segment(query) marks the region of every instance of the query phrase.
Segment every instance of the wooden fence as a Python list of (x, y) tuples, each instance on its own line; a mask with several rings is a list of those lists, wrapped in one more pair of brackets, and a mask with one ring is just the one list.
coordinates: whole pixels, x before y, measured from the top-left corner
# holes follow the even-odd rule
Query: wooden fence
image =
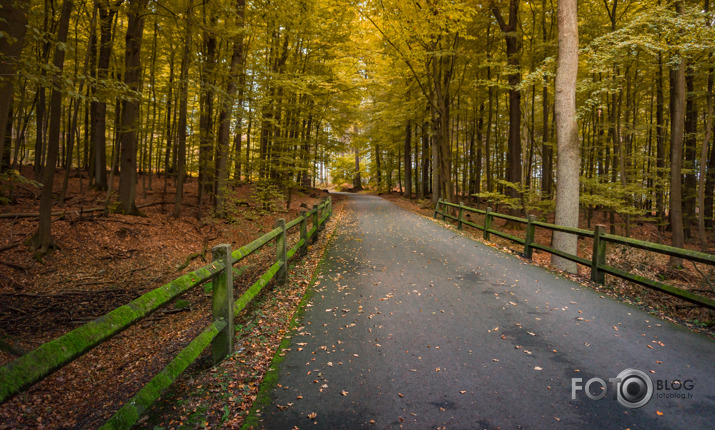
[[(234, 328), (234, 317), (275, 277), (278, 284), (285, 283), (287, 276), (288, 261), (295, 255), (306, 255), (308, 243), (314, 243), (332, 212), (332, 201), (328, 198), (308, 212), (302, 211), (299, 217), (287, 223), (282, 219), (277, 221), (276, 228), (250, 243), (234, 251), (226, 243), (212, 248), (212, 263), (178, 278), (62, 336), (46, 343), (0, 368), (0, 403), (4, 402), (41, 380), (133, 324), (139, 321), (199, 285), (210, 282), (212, 290), (213, 322), (187, 346), (158, 374), (148, 383), (104, 425), (101, 429), (129, 429), (161, 394), (201, 353), (211, 343), (213, 363), (219, 362), (233, 352)], [(237, 300), (233, 301), (233, 265), (265, 246), (275, 239), (276, 246), (276, 262)], [(287, 232), (296, 227), (300, 228), (300, 239), (293, 248), (287, 251)], [(312, 229), (307, 228), (310, 220)]]
[[(597, 225), (595, 231), (568, 227), (537, 221), (535, 216), (531, 215), (526, 219), (494, 212), (489, 208), (481, 210), (459, 204), (449, 203), (440, 199), (435, 208), (433, 216), (441, 215), (443, 220), (450, 219), (457, 221), (457, 228), (461, 230), (466, 225), (481, 230), (485, 240), (489, 240), (491, 234), (516, 242), (524, 246), (524, 256), (531, 260), (534, 249), (545, 251), (591, 268), (591, 281), (604, 283), (606, 273), (665, 293), (704, 307), (715, 310), (715, 300), (657, 281), (624, 271), (606, 264), (606, 247), (609, 242), (677, 257), (715, 266), (715, 255), (658, 244), (606, 233), (604, 225)], [(576, 235), (593, 239), (593, 252), (591, 260), (557, 250), (548, 246), (539, 244), (534, 241), (535, 230), (537, 227)], [(524, 239), (493, 229), (492, 224), (494, 218), (525, 224), (526, 230)], [(464, 212), (469, 212), (484, 215), (484, 223), (482, 226), (464, 219)], [(456, 208), (457, 216), (450, 214), (448, 207)], [(440, 205), (443, 209), (440, 213)]]

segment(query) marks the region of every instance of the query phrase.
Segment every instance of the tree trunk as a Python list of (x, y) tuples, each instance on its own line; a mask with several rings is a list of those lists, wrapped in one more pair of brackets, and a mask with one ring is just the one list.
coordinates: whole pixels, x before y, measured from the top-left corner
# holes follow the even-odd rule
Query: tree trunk
[[(90, 104), (90, 117), (92, 145), (94, 149), (94, 188), (100, 190), (107, 190), (106, 131), (106, 95), (94, 84), (92, 90), (94, 97)], [(112, 24), (117, 10), (115, 5), (111, 5), (108, 0), (97, 0), (96, 4), (99, 13), (100, 31), (100, 38), (97, 63), (97, 80), (100, 84), (108, 79), (108, 73), (111, 57), (113, 39), (112, 34)]]
[(666, 135), (664, 114), (663, 69), (662, 54), (659, 54), (658, 61), (658, 68), (656, 74), (656, 175), (655, 181), (656, 213), (660, 223), (659, 230), (665, 225), (665, 202), (663, 182), (661, 178), (665, 170), (665, 141)]
[[(0, 77), (4, 77), (0, 81), (0, 154), (5, 154), (6, 131), (9, 121), (14, 88), (15, 66), (20, 58), (26, 31), (27, 17), (27, 12), (29, 5), (29, 0), (3, 1), (2, 10), (3, 18), (0, 22), (0, 33), (4, 33), (7, 37), (0, 37), (0, 55), (2, 59), (0, 63)], [(7, 167), (0, 161), (0, 173)]]
[(209, 8), (203, 12), (203, 23), (204, 27), (202, 55), (204, 59), (203, 78), (200, 82), (200, 108), (199, 131), (199, 167), (198, 214), (200, 214), (205, 194), (211, 195), (213, 189), (214, 175), (213, 121), (214, 87), (217, 39), (212, 29), (216, 24), (216, 17), (210, 5), (203, 3), (204, 9)]
[[(558, 58), (556, 76), (555, 114), (556, 124), (557, 148), (558, 152), (555, 224), (570, 227), (577, 228), (579, 219), (579, 192), (580, 152), (576, 116), (576, 84), (578, 68), (578, 31), (577, 0), (560, 0), (558, 4)], [(577, 235), (554, 231), (553, 236), (553, 248), (577, 256)], [(577, 273), (577, 264), (552, 254), (552, 263), (556, 268), (573, 273)]]
[(412, 132), (411, 121), (408, 120), (406, 125), (404, 147), (404, 196), (412, 200), (412, 180), (411, 139)]
[[(686, 89), (685, 75), (686, 69), (685, 59), (681, 57), (674, 74), (674, 83), (672, 91), (673, 97), (671, 104), (671, 163), (670, 208), (670, 218), (672, 237), (672, 246), (682, 248), (684, 244), (684, 238), (682, 204), (682, 189), (681, 176), (683, 149)], [(672, 267), (682, 266), (682, 258), (671, 256), (668, 264)], [(683, 8), (682, 1), (675, 2), (676, 13), (682, 14)]]
[(711, 144), (712, 140), (714, 107), (713, 94), (714, 77), (713, 76), (714, 71), (711, 67), (708, 72), (707, 91), (707, 115), (705, 125), (705, 135), (701, 150), (699, 168), (698, 201), (698, 234), (703, 252), (709, 252), (709, 248), (707, 238), (705, 218), (705, 207), (706, 201), (705, 197), (706, 187), (706, 175), (708, 148)]
[(182, 58), (180, 76), (179, 101), (179, 113), (177, 129), (177, 138), (176, 189), (175, 202), (173, 216), (177, 218), (181, 215), (181, 208), (183, 196), (183, 187), (185, 179), (186, 151), (187, 123), (188, 87), (188, 76), (190, 60), (193, 18), (193, 1), (189, 0), (187, 8), (185, 24), (185, 43)]
[[(362, 183), (360, 171), (360, 157), (359, 152), (357, 148), (354, 149), (355, 169), (353, 179), (353, 188), (357, 190), (362, 190)], [(379, 183), (378, 186), (379, 189)]]
[[(499, 24), (505, 40), (506, 46), (507, 62), (511, 71), (508, 76), (509, 92), (509, 133), (507, 151), (507, 181), (512, 183), (505, 192), (512, 200), (521, 201), (522, 164), (521, 155), (521, 94), (518, 87), (521, 81), (520, 64), (519, 54), (521, 43), (518, 26), (518, 10), (519, 0), (509, 0), (509, 23), (505, 22), (497, 6), (492, 3), (492, 11)], [(514, 215), (519, 212), (511, 210)]]
[(429, 171), (430, 147), (428, 128), (429, 127), (428, 122), (422, 122), (421, 131), (421, 138), (422, 144), (421, 157), (421, 176), (420, 199), (425, 199), (429, 191), (429, 182), (430, 178)]
[(695, 90), (695, 72), (691, 64), (686, 71), (686, 108), (684, 130), (684, 169), (686, 173), (683, 176), (683, 212), (684, 218), (683, 222), (684, 236), (688, 240), (691, 236), (691, 227), (696, 218), (695, 215), (697, 195), (696, 159), (697, 131), (698, 114)]
[(148, 0), (130, 0), (127, 15), (127, 22), (124, 81), (126, 86), (137, 94), (136, 98), (132, 98), (124, 101), (122, 110), (120, 136), (120, 166), (119, 193), (119, 210), (126, 214), (134, 214), (138, 213), (135, 202), (136, 192), (137, 164), (137, 135), (139, 115), (139, 109), (141, 101), (141, 47), (144, 25), (144, 11)]
[[(225, 193), (227, 192), (229, 147), (229, 142), (230, 124), (234, 102), (234, 96), (236, 91), (238, 76), (243, 64), (244, 56), (243, 38), (241, 34), (234, 39), (234, 44), (227, 86), (226, 95), (223, 102), (219, 120), (218, 144), (220, 155), (218, 158), (218, 184), (216, 192), (216, 208), (219, 216), (225, 216), (226, 212), (225, 203)], [(245, 0), (237, 0), (237, 24), (238, 29), (243, 27)], [(238, 152), (240, 155), (240, 132), (237, 141)], [(237, 158), (238, 166), (238, 170), (240, 173), (240, 163)]]
[[(43, 174), (43, 185), (41, 193), (38, 229), (34, 234), (32, 247), (36, 252), (36, 257), (39, 258), (46, 254), (53, 244), (51, 228), (52, 195), (56, 162), (59, 150), (62, 101), (62, 92), (57, 88), (52, 89), (50, 101), (50, 113), (47, 162)], [(63, 0), (57, 35), (57, 43), (62, 44), (66, 43), (71, 12), (73, 5), (72, 0)], [(65, 54), (65, 49), (55, 49), (53, 63), (57, 76), (61, 76), (63, 70)]]
[[(550, 140), (549, 123), (549, 90), (548, 92), (549, 81), (548, 76), (544, 76), (542, 90), (542, 175), (541, 182), (542, 200), (550, 200), (553, 195), (553, 148)], [(548, 41), (548, 32), (546, 26), (546, 0), (542, 0), (542, 14), (541, 18), (542, 32), (542, 40), (545, 46)]]

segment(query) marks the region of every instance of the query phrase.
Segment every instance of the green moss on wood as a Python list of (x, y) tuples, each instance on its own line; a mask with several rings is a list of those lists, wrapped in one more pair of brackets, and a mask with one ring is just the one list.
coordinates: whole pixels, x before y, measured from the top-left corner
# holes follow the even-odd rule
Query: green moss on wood
[(214, 263), (210, 265), (189, 273), (143, 295), (126, 305), (120, 307), (66, 334), (43, 345), (8, 364), (0, 368), (0, 403), (4, 401), (65, 365), (77, 357), (103, 342), (163, 306), (190, 289), (204, 282), (223, 269), (223, 264)]
[(232, 252), (231, 255), (233, 259), (232, 264), (234, 264), (240, 261), (252, 253), (258, 250), (267, 244), (272, 240), (282, 233), (282, 229), (276, 227), (275, 229), (267, 233), (259, 238), (244, 246)]
[(236, 315), (247, 306), (250, 301), (271, 281), (278, 271), (283, 263), (282, 261), (278, 261), (269, 268), (270, 269), (242, 295), (234, 302), (234, 315)]
[(100, 428), (104, 430), (130, 429), (158, 398), (161, 394), (201, 353), (226, 325), (226, 321), (218, 320), (209, 326), (186, 347), (158, 374), (148, 383), (123, 407), (108, 421)]

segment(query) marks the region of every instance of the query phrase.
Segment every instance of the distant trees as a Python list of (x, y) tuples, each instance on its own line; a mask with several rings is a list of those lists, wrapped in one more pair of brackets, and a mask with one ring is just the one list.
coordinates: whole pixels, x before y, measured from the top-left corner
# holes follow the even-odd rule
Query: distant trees
[[(424, 184), (425, 165), (435, 179), (418, 194), (465, 201), (475, 195), (503, 209), (548, 214), (555, 210), (554, 187), (568, 195), (560, 200), (581, 209), (587, 224), (604, 222), (628, 236), (634, 216), (657, 218), (662, 231), (672, 231), (674, 244), (681, 247), (689, 232), (695, 231), (696, 213), (703, 214), (703, 225), (712, 225), (715, 169), (711, 119), (707, 109), (713, 93), (709, 78), (713, 63), (710, 0), (696, 6), (685, 2), (583, 1), (578, 3), (579, 43), (565, 48), (572, 53), (581, 52), (569, 81), (575, 80), (575, 110), (561, 115), (556, 102), (562, 91), (555, 86), (557, 48), (562, 49), (561, 30), (557, 30), (555, 3), (490, 0), (459, 7), (447, 1), (436, 0), (425, 3), (365, 2), (360, 12), (378, 32), (365, 45), (365, 57), (372, 87), (367, 94), (379, 107), (368, 114), (380, 125), (366, 128), (376, 155), (369, 162), (371, 181), (383, 183), (386, 176), (411, 172), (416, 184)], [(568, 121), (569, 145), (556, 147), (554, 130), (564, 128)], [(406, 157), (406, 120), (413, 124), (409, 143), (420, 139), (426, 146), (411, 145), (412, 157)], [(563, 168), (571, 173), (566, 181), (554, 177)], [(447, 178), (455, 193), (445, 193), (443, 178)], [(409, 104), (398, 94), (407, 92), (413, 97)], [(597, 210), (608, 215), (603, 220), (593, 218)], [(574, 211), (567, 216), (569, 225), (576, 222)]]

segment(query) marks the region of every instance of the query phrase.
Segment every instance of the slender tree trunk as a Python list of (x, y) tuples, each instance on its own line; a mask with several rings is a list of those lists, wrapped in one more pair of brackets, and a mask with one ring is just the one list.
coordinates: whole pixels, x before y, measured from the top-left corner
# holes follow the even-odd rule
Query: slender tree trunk
[(684, 131), (684, 165), (685, 173), (683, 176), (683, 226), (685, 239), (691, 238), (691, 227), (696, 218), (695, 214), (697, 195), (696, 159), (697, 131), (698, 114), (695, 90), (695, 72), (692, 65), (688, 65), (686, 72), (686, 107)]
[[(521, 39), (518, 26), (518, 12), (519, 0), (509, 0), (509, 23), (505, 21), (496, 5), (492, 1), (492, 11), (499, 24), (506, 43), (507, 62), (511, 71), (508, 76), (509, 90), (509, 134), (507, 150), (507, 181), (512, 184), (507, 190), (507, 195), (514, 200), (521, 201), (522, 174), (521, 127), (521, 94), (519, 88), (521, 80), (519, 51), (521, 47)], [(511, 210), (513, 214), (520, 212)]]
[[(218, 184), (216, 192), (216, 209), (219, 216), (225, 216), (226, 211), (225, 204), (225, 193), (227, 192), (229, 171), (228, 167), (230, 123), (232, 115), (234, 102), (234, 96), (236, 92), (238, 76), (243, 64), (244, 58), (243, 35), (241, 34), (234, 39), (234, 43), (228, 80), (226, 93), (219, 118), (218, 146), (219, 150), (218, 165)], [(238, 29), (242, 28), (244, 15), (245, 0), (237, 0), (237, 24)], [(240, 152), (240, 132), (237, 144)]]
[[(0, 80), (0, 154), (5, 154), (6, 134), (7, 125), (10, 121), (10, 114), (14, 89), (15, 66), (20, 58), (26, 31), (27, 17), (27, 11), (29, 7), (29, 0), (3, 1), (2, 8), (3, 18), (0, 22), (0, 32), (4, 33), (7, 37), (0, 37), (0, 55), (2, 59), (0, 63), (0, 76), (4, 78)], [(0, 160), (0, 173), (7, 167)]]
[[(672, 91), (671, 112), (671, 178), (670, 201), (670, 217), (672, 237), (672, 246), (683, 248), (684, 242), (683, 219), (682, 206), (682, 187), (681, 176), (683, 149), (686, 89), (686, 60), (681, 57), (674, 74), (674, 83)], [(682, 266), (682, 258), (671, 256), (668, 264), (672, 267)], [(682, 14), (683, 10), (682, 1), (675, 2), (676, 13)]]
[(706, 175), (708, 148), (712, 144), (714, 107), (713, 96), (713, 70), (711, 67), (708, 72), (707, 91), (707, 115), (705, 125), (705, 135), (701, 150), (699, 168), (698, 201), (698, 234), (703, 252), (709, 252), (709, 248), (707, 238), (705, 219), (705, 207), (706, 201), (705, 197), (706, 187)]
[(665, 205), (664, 190), (662, 176), (665, 170), (665, 143), (666, 135), (664, 113), (664, 102), (663, 83), (664, 85), (662, 54), (659, 54), (658, 61), (658, 68), (656, 74), (656, 175), (655, 182), (656, 204), (656, 211), (659, 222), (659, 230), (665, 225)]
[(200, 93), (199, 144), (199, 179), (198, 202), (198, 214), (201, 213), (204, 196), (212, 194), (215, 173), (213, 166), (214, 158), (213, 137), (213, 121), (214, 87), (217, 40), (213, 30), (217, 19), (213, 11), (213, 7), (203, 2), (204, 9), (209, 8), (203, 12), (204, 31), (203, 36), (203, 55), (205, 59), (202, 77), (200, 84), (201, 88)]
[[(100, 190), (107, 190), (106, 129), (106, 94), (94, 84), (93, 89), (94, 98), (90, 104), (90, 114), (92, 145), (94, 149), (94, 188)], [(99, 13), (100, 33), (99, 52), (97, 62), (97, 81), (101, 83), (108, 79), (113, 40), (112, 31), (112, 25), (117, 11), (116, 6), (105, 0), (96, 0), (96, 5)]]
[[(32, 249), (37, 251), (36, 256), (40, 258), (45, 255), (53, 243), (51, 232), (52, 193), (53, 189), (55, 169), (59, 148), (62, 101), (62, 94), (60, 88), (53, 88), (50, 101), (50, 115), (47, 162), (43, 174), (43, 184), (40, 202), (40, 214), (38, 228), (33, 237)], [(73, 5), (72, 0), (63, 0), (57, 35), (57, 42), (61, 44), (66, 43), (71, 12)], [(61, 76), (64, 67), (65, 49), (55, 49), (53, 63), (57, 77)]]
[(428, 193), (430, 175), (429, 174), (429, 169), (430, 145), (428, 131), (429, 124), (425, 120), (421, 127), (422, 155), (421, 174), (420, 199), (424, 199)]
[[(66, 157), (66, 168), (64, 174), (62, 186), (59, 200), (60, 205), (64, 206), (64, 202), (68, 185), (69, 175), (72, 163), (72, 155), (75, 139), (75, 131), (77, 128), (77, 121), (80, 103), (78, 99), (70, 115), (68, 113), (70, 126), (69, 125), (68, 141)], [(95, 49), (92, 45), (92, 38), (90, 38), (88, 47), (85, 58), (83, 70), (82, 72), (83, 76), (87, 75), (90, 62), (90, 53)], [(95, 27), (96, 17), (96, 9), (95, 7), (91, 20), (91, 27)], [(78, 91), (79, 95), (83, 92), (84, 80), (81, 79)], [(79, 155), (77, 157), (78, 172), (81, 168)], [(78, 155), (79, 153), (79, 143), (78, 145)]]
[[(557, 145), (558, 153), (556, 199), (555, 224), (576, 228), (579, 220), (579, 191), (580, 151), (576, 115), (576, 84), (578, 68), (578, 31), (577, 0), (560, 0), (558, 4), (558, 56), (556, 78), (555, 110)], [(553, 248), (577, 256), (577, 236), (555, 231), (553, 235)], [(577, 274), (577, 264), (552, 254), (552, 264), (559, 269)]]
[(135, 204), (137, 171), (137, 141), (141, 87), (141, 48), (145, 17), (144, 12), (147, 0), (130, 0), (129, 5), (126, 38), (125, 65), (124, 82), (127, 87), (138, 94), (135, 98), (123, 101), (120, 135), (120, 149), (121, 153), (119, 191), (119, 210), (126, 214), (136, 214), (138, 211)]
[(188, 76), (190, 61), (191, 46), (193, 19), (193, 1), (189, 0), (187, 8), (185, 24), (185, 43), (182, 57), (179, 87), (179, 113), (177, 131), (177, 135), (176, 192), (173, 216), (177, 218), (181, 215), (181, 208), (183, 196), (183, 186), (185, 181), (186, 149), (187, 125), (188, 93)]
[(412, 121), (408, 120), (406, 125), (404, 147), (404, 190), (404, 196), (412, 200), (412, 171), (411, 148), (411, 139), (412, 131), (411, 122)]

